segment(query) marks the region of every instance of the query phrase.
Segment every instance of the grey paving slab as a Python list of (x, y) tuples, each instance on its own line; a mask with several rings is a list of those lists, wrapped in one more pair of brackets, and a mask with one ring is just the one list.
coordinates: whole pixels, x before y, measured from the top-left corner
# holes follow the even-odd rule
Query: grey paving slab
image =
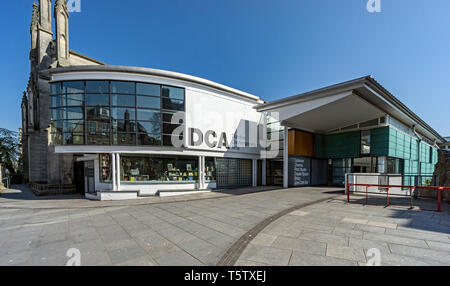
[(399, 255), (414, 257), (419, 259), (439, 261), (445, 265), (450, 265), (450, 253), (446, 251), (428, 249), (408, 246), (402, 245), (393, 244), (389, 244), (390, 249), (392, 253)]
[(288, 266), (289, 262), (292, 252), (292, 250), (278, 248), (272, 247), (266, 247), (264, 246), (258, 247), (251, 245), (249, 246), (242, 255), (241, 258), (243, 259), (275, 266)]
[(364, 262), (366, 261), (366, 257), (363, 249), (361, 248), (356, 248), (343, 246), (329, 245), (327, 246), (326, 255), (328, 256), (341, 259), (349, 260), (357, 262)]
[(409, 238), (407, 237), (402, 237), (393, 235), (383, 234), (368, 233), (364, 233), (363, 238), (363, 239), (393, 243), (403, 245), (420, 247), (424, 248), (428, 248), (428, 246), (425, 240)]
[(332, 266), (358, 266), (357, 262), (349, 260), (342, 259), (326, 256), (318, 255), (314, 255), (307, 253), (299, 251), (293, 251), (291, 259), (289, 263), (290, 266), (325, 266), (323, 265)]
[(273, 247), (291, 250), (299, 250), (308, 253), (321, 255), (325, 255), (326, 249), (326, 243), (321, 242), (313, 240), (293, 239), (293, 238), (278, 236), (274, 242), (270, 245)]

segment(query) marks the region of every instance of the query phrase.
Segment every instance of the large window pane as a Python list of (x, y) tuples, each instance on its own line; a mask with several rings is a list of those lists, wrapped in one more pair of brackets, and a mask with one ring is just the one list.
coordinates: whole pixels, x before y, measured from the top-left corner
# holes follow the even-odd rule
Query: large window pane
[(51, 132), (62, 132), (63, 128), (64, 122), (63, 120), (53, 120), (52, 122), (51, 120), (50, 129), (51, 127)]
[(112, 124), (113, 128), (113, 132), (120, 132), (131, 133), (136, 131), (136, 125), (135, 121), (125, 120), (113, 120)]
[(184, 101), (171, 99), (167, 98), (163, 98), (163, 109), (175, 110), (180, 111), (184, 111)]
[(78, 133), (83, 134), (84, 130), (84, 121), (82, 120), (65, 120), (63, 126), (63, 132), (68, 133)]
[(110, 123), (107, 121), (87, 121), (87, 125), (86, 126), (88, 134), (98, 134), (96, 133), (105, 134), (109, 134), (110, 132)]
[(162, 88), (162, 96), (165, 97), (169, 98), (174, 99), (184, 100), (184, 90), (185, 89), (172, 87), (164, 86)]
[(136, 134), (134, 133), (114, 133), (113, 136), (113, 144), (116, 145), (135, 145), (136, 143)]
[(69, 81), (67, 82), (63, 82), (63, 93), (83, 93), (85, 92), (84, 87), (84, 81)]
[(183, 140), (183, 135), (176, 136), (168, 135), (163, 135), (163, 145), (166, 146), (175, 146), (172, 143), (172, 138), (178, 139), (179, 140)]
[(64, 119), (83, 119), (84, 115), (83, 108), (79, 107), (70, 107), (68, 108), (64, 108)]
[(108, 81), (86, 81), (86, 93), (98, 93), (105, 94), (109, 93), (109, 85)]
[(206, 157), (205, 160), (205, 180), (208, 181), (215, 181), (216, 179), (216, 172), (215, 159)]
[(161, 89), (160, 85), (151, 84), (137, 83), (136, 88), (136, 93), (142, 95), (160, 96)]
[(137, 107), (140, 108), (151, 108), (160, 109), (161, 105), (161, 99), (158, 97), (139, 96), (137, 96)]
[(61, 82), (56, 82), (58, 83), (52, 83), (50, 86), (50, 94), (53, 95), (59, 95), (61, 92)]
[(134, 107), (135, 105), (135, 96), (133, 95), (112, 94), (111, 94), (111, 106), (125, 106)]
[(63, 143), (62, 140), (62, 133), (60, 132), (54, 132), (56, 133), (51, 133), (51, 142), (56, 145), (61, 145)]
[(84, 138), (83, 134), (64, 133), (63, 134), (63, 144), (66, 145), (80, 145), (84, 144)]
[(133, 82), (115, 81), (111, 81), (111, 93), (131, 94), (135, 94), (135, 83)]
[(88, 132), (87, 139), (87, 144), (90, 145), (109, 145), (110, 143), (110, 134), (108, 133), (106, 134), (102, 133), (94, 134), (89, 134)]
[(166, 134), (172, 134), (176, 128), (180, 127), (182, 125), (178, 124), (173, 124), (167, 123), (163, 123), (163, 133)]
[(109, 106), (109, 95), (107, 94), (86, 94), (86, 105), (89, 106), (98, 106), (96, 105), (105, 106)]
[(160, 122), (160, 112), (151, 110), (138, 109), (137, 113), (138, 113), (137, 119), (140, 120), (151, 121)]
[(86, 109), (86, 113), (87, 119), (98, 119), (109, 120), (110, 116), (110, 111), (108, 107), (87, 107)]
[(159, 122), (148, 122), (138, 121), (138, 132), (140, 133), (144, 133), (159, 134), (161, 131), (161, 127)]
[(111, 115), (113, 120), (135, 120), (135, 109), (133, 108), (111, 108)]
[(55, 107), (74, 106), (83, 106), (84, 96), (83, 94), (67, 94), (69, 95), (55, 96), (50, 96), (50, 103), (51, 107)]
[(161, 135), (159, 134), (138, 134), (138, 144), (141, 145), (161, 146)]

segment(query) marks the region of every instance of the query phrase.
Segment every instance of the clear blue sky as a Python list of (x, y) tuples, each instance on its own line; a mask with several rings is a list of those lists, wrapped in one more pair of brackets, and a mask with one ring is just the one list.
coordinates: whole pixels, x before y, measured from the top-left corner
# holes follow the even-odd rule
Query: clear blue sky
[[(450, 0), (382, 0), (382, 13), (369, 14), (366, 9), (367, 0), (134, 0), (81, 0), (82, 12), (70, 14), (70, 49), (113, 65), (131, 65), (170, 70), (198, 76), (248, 92), (267, 100), (272, 100), (370, 74), (424, 120), (444, 136), (450, 136)], [(29, 68), (28, 58), (30, 45), (29, 27), (31, 19), (32, 0), (3, 1), (0, 13), (0, 26), (3, 30), (0, 48), (0, 92), (2, 100), (0, 107), (0, 127), (17, 130), (20, 125), (20, 101), (28, 80)]]

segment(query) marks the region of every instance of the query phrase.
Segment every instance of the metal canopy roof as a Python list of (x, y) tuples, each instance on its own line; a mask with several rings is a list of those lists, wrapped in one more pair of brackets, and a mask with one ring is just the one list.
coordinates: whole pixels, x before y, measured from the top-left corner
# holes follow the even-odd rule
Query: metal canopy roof
[(380, 84), (370, 76), (366, 76), (360, 78), (293, 96), (262, 104), (255, 107), (258, 111), (279, 112), (280, 120), (287, 126), (302, 129), (313, 132), (323, 133), (341, 127), (376, 118), (385, 114), (389, 115), (411, 128), (415, 126), (417, 131), (426, 137), (431, 140), (435, 140), (439, 143), (445, 142), (444, 138), (396, 98)]

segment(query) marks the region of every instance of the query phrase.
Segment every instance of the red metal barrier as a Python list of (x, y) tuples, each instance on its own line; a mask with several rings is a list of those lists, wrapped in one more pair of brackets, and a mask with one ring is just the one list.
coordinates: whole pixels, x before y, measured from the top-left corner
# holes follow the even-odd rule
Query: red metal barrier
[(366, 204), (368, 204), (368, 189), (371, 187), (380, 187), (385, 188), (387, 189), (386, 196), (386, 205), (389, 206), (389, 189), (392, 188), (409, 188), (410, 190), (410, 208), (413, 208), (413, 192), (414, 192), (416, 188), (429, 189), (433, 190), (437, 190), (437, 195), (438, 199), (437, 206), (437, 212), (441, 212), (441, 198), (442, 194), (441, 194), (443, 190), (450, 190), (450, 187), (430, 186), (413, 186), (391, 185), (385, 185), (363, 184), (359, 184), (347, 183), (346, 189), (347, 195), (347, 202), (350, 202), (350, 186), (362, 186), (366, 187)]

